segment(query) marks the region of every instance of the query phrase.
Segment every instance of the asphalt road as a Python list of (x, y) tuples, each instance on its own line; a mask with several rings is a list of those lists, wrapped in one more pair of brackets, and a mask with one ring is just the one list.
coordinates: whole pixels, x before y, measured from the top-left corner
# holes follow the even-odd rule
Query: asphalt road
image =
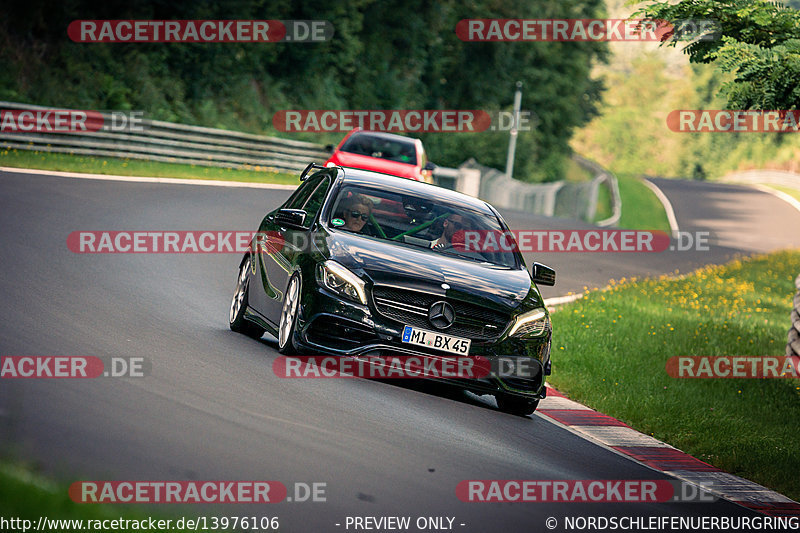
[[(670, 248), (660, 252), (644, 253), (580, 253), (574, 252), (525, 254), (528, 264), (535, 260), (545, 263), (557, 269), (557, 283), (555, 287), (545, 287), (541, 290), (546, 297), (563, 295), (569, 292), (582, 292), (584, 288), (604, 287), (613, 279), (654, 276), (675, 272), (686, 273), (708, 264), (722, 264), (738, 256), (800, 247), (800, 213), (786, 202), (772, 195), (746, 186), (670, 179), (650, 179), (660, 188), (672, 205), (681, 236), (672, 238)], [(530, 216), (524, 213), (502, 211), (512, 229), (593, 229), (594, 226), (577, 221)], [(698, 238), (703, 240), (698, 248)]]
[[(6, 454), (33, 461), (61, 479), (218, 480), (278, 480), (290, 487), (296, 482), (326, 482), (328, 501), (181, 510), (195, 515), (229, 513), (280, 517), (282, 531), (343, 531), (345, 516), (455, 516), (455, 530), (466, 532), (543, 530), (545, 518), (584, 515), (751, 515), (749, 511), (727, 502), (668, 504), (507, 504), (459, 502), (454, 492), (459, 481), (470, 479), (666, 479), (658, 473), (579, 438), (540, 416), (521, 418), (499, 413), (491, 402), (431, 384), (401, 384), (359, 379), (323, 380), (286, 380), (275, 377), (270, 366), (278, 354), (268, 336), (258, 342), (229, 331), (226, 320), (239, 258), (229, 254), (175, 255), (152, 254), (80, 255), (66, 249), (67, 234), (77, 230), (255, 229), (262, 216), (288, 196), (285, 191), (112, 182), (0, 173), (0, 230), (2, 234), (0, 345), (1, 355), (79, 355), (147, 357), (153, 370), (147, 378), (79, 380), (4, 380), (0, 385), (0, 441)], [(550, 254), (542, 259), (559, 269), (559, 285), (551, 295), (602, 284), (611, 278), (688, 269), (705, 262), (720, 261), (738, 250), (716, 246), (713, 252), (646, 254)], [(564, 228), (569, 223), (508, 212), (513, 228)], [(157, 512), (179, 512), (162, 506)]]
[(709, 231), (714, 244), (718, 247), (737, 249), (746, 252), (767, 252), (782, 248), (800, 246), (800, 212), (786, 202), (770, 194), (742, 185), (663, 179), (650, 179), (670, 200), (682, 231)]

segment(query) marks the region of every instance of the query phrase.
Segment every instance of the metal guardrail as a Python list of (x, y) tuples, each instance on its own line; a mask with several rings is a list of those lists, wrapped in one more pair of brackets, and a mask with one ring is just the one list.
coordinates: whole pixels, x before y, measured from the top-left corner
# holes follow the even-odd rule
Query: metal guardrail
[(563, 182), (543, 184), (531, 184), (510, 178), (505, 173), (495, 169), (481, 165), (471, 158), (461, 165), (460, 169), (478, 169), (481, 175), (479, 197), (498, 207), (513, 209), (548, 216), (554, 216), (556, 193), (563, 186)]
[[(232, 168), (258, 168), (288, 171), (300, 171), (311, 161), (324, 162), (329, 155), (320, 144), (161, 121), (145, 119), (141, 123), (143, 132), (116, 132), (106, 131), (84, 132), (0, 132), (0, 146), (9, 149), (28, 150), (108, 157), (114, 157)], [(10, 102), (0, 102), (0, 110), (61, 110), (65, 109)], [(105, 119), (110, 119), (110, 113), (101, 113)]]
[(478, 164), (473, 158), (467, 161), (458, 169), (478, 169), (481, 175), (479, 197), (499, 207), (519, 210), (545, 216), (582, 219), (590, 222), (594, 221), (599, 194), (599, 187), (604, 186), (609, 188), (612, 205), (612, 215), (608, 218), (594, 223), (601, 226), (612, 226), (618, 222), (621, 214), (621, 202), (617, 180), (610, 172), (590, 160), (575, 155), (573, 158), (579, 165), (596, 175), (591, 182), (571, 183), (564, 181), (536, 184), (522, 182), (508, 177), (501, 171)]
[(595, 217), (599, 194), (599, 186), (607, 186), (610, 194), (612, 214), (608, 218), (595, 222), (596, 225), (604, 227), (616, 225), (619, 221), (621, 214), (622, 205), (617, 178), (612, 173), (597, 163), (593, 161), (578, 155), (573, 155), (572, 158), (576, 163), (585, 169), (593, 173), (595, 177), (591, 182), (588, 202), (586, 205), (586, 216), (585, 220), (592, 221)]
[(724, 182), (750, 184), (770, 184), (779, 185), (800, 190), (800, 174), (788, 171), (770, 170), (752, 170), (748, 171), (735, 172), (728, 174), (720, 180)]
[(787, 356), (796, 357), (800, 358), (800, 275), (795, 279), (795, 284), (797, 291), (793, 301), (793, 308), (791, 312), (791, 326), (788, 333), (788, 337), (786, 353)]
[[(72, 132), (18, 132), (0, 131), (0, 148), (135, 159), (206, 166), (299, 172), (311, 161), (324, 162), (330, 156), (321, 144), (155, 120), (143, 119), (137, 131), (110, 131), (106, 128), (96, 131)], [(517, 209), (543, 215), (576, 218), (592, 221), (595, 216), (599, 186), (608, 186), (612, 195), (613, 216), (596, 224), (613, 225), (619, 220), (620, 202), (616, 178), (594, 162), (575, 156), (576, 162), (596, 175), (590, 183), (564, 183), (530, 184), (507, 178), (504, 173), (479, 164), (472, 158), (456, 169), (441, 167), (434, 171), (434, 181), (440, 185), (483, 198), (500, 207)], [(0, 101), (0, 110), (65, 111), (70, 109)], [(112, 113), (100, 113), (107, 123), (112, 119)]]

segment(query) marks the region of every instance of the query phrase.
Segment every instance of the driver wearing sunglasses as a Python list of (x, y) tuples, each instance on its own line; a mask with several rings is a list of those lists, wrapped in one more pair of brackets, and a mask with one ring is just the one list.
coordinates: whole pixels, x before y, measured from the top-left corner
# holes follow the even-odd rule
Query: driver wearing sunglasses
[(362, 195), (356, 195), (350, 198), (347, 198), (343, 204), (343, 218), (345, 222), (343, 228), (355, 232), (361, 232), (369, 219), (371, 213), (372, 203), (370, 199)]
[(432, 243), (431, 248), (438, 249), (447, 248), (452, 246), (453, 237), (457, 232), (466, 228), (466, 221), (462, 215), (454, 213), (450, 215), (444, 220), (442, 234), (437, 240)]

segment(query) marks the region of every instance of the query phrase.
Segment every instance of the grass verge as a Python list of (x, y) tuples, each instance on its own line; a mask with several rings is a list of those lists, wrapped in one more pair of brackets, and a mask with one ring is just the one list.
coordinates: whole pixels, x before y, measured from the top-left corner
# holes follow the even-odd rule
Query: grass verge
[(563, 175), (563, 179), (568, 182), (577, 183), (587, 182), (592, 180), (595, 177), (593, 173), (580, 165), (573, 159), (567, 158), (565, 162), (565, 166)]
[(642, 183), (641, 179), (634, 174), (617, 174), (620, 196), (622, 205), (620, 222), (616, 225), (621, 228), (641, 230), (660, 230), (669, 233), (671, 231), (664, 207), (654, 193)]
[(601, 184), (598, 188), (598, 194), (596, 210), (594, 222), (602, 221), (611, 217), (613, 213), (612, 206), (611, 207), (612, 198), (610, 190), (605, 184)]
[(638, 430), (670, 444), (721, 469), (770, 487), (796, 500), (800, 499), (800, 452), (797, 447), (800, 413), (800, 379), (678, 379), (670, 377), (664, 368), (669, 357), (682, 355), (699, 356), (741, 355), (748, 356), (784, 356), (796, 275), (800, 272), (800, 251), (788, 251), (738, 260), (722, 266), (708, 266), (684, 277), (623, 281), (605, 290), (590, 291), (584, 298), (553, 311), (554, 344), (552, 385), (573, 399), (619, 419)]
[(298, 184), (299, 173), (296, 175), (288, 173), (271, 171), (265, 168), (239, 169), (208, 167), (176, 163), (165, 163), (123, 158), (101, 157), (21, 150), (0, 149), (0, 166), (34, 169), (116, 175), (217, 180), (247, 182), (285, 184)]
[(800, 202), (800, 190), (788, 187), (778, 185), (774, 185), (770, 184), (769, 187), (770, 187), (786, 194), (787, 194)]
[[(194, 531), (194, 529), (186, 529), (175, 527), (177, 519), (173, 515), (157, 516), (153, 514), (148, 515), (141, 509), (134, 509), (129, 506), (98, 504), (78, 504), (72, 501), (68, 495), (68, 487), (54, 482), (36, 473), (32, 469), (20, 464), (0, 461), (0, 515), (7, 520), (14, 518), (31, 521), (30, 529), (35, 529), (41, 516), (54, 520), (116, 520), (121, 518), (131, 520), (146, 520), (151, 515), (156, 521), (172, 519), (170, 531)], [(48, 531), (76, 531), (81, 529), (76, 523), (62, 523), (57, 526), (43, 528)], [(135, 530), (146, 532), (157, 532), (162, 530), (145, 527)], [(84, 522), (83, 529), (93, 529), (100, 532), (100, 528), (89, 527)]]

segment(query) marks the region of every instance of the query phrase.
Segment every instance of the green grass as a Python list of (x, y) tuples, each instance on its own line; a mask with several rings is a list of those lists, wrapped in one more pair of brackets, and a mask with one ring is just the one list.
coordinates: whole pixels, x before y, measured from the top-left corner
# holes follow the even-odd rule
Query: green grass
[(574, 160), (570, 158), (565, 160), (563, 179), (569, 182), (573, 182), (577, 183), (591, 181), (594, 177), (593, 173), (583, 167)]
[(782, 192), (791, 196), (800, 202), (800, 190), (788, 187), (776, 185), (768, 185), (772, 188)]
[(234, 169), (198, 166), (187, 164), (154, 162), (141, 160), (77, 155), (0, 148), (0, 166), (20, 168), (131, 176), (164, 177), (265, 183), (288, 184), (298, 185), (299, 175), (272, 171), (265, 168), (243, 169)]
[[(164, 519), (173, 519), (170, 531), (189, 531), (189, 529), (179, 529), (175, 527), (178, 515), (148, 513), (141, 509), (128, 506), (101, 504), (77, 504), (70, 499), (67, 485), (57, 483), (35, 472), (27, 466), (15, 463), (0, 462), (0, 516), (6, 519), (17, 518), (32, 521), (31, 528), (35, 528), (40, 516), (52, 519), (112, 520), (122, 518), (133, 520), (141, 520), (152, 516), (155, 520)], [(66, 526), (51, 531), (74, 531), (78, 530), (73, 523), (73, 527)], [(145, 527), (136, 531), (154, 532), (159, 530)], [(89, 529), (86, 523), (83, 529)]]
[(683, 277), (622, 281), (605, 290), (590, 291), (584, 298), (554, 311), (553, 372), (550, 382), (569, 397), (621, 420), (640, 431), (668, 443), (723, 470), (763, 484), (794, 499), (800, 499), (800, 450), (797, 445), (800, 422), (800, 381), (795, 379), (680, 379), (669, 377), (664, 367), (671, 356), (769, 355), (784, 356), (795, 280), (800, 270), (800, 250), (736, 260), (724, 266), (709, 266)]
[(613, 213), (611, 205), (611, 193), (609, 189), (606, 185), (600, 185), (598, 189), (598, 197), (594, 222), (601, 221), (611, 217)]
[(619, 191), (622, 204), (621, 217), (617, 227), (629, 229), (646, 230), (660, 230), (668, 233), (671, 231), (664, 207), (653, 192), (644, 185), (639, 177), (629, 174), (617, 174)]

